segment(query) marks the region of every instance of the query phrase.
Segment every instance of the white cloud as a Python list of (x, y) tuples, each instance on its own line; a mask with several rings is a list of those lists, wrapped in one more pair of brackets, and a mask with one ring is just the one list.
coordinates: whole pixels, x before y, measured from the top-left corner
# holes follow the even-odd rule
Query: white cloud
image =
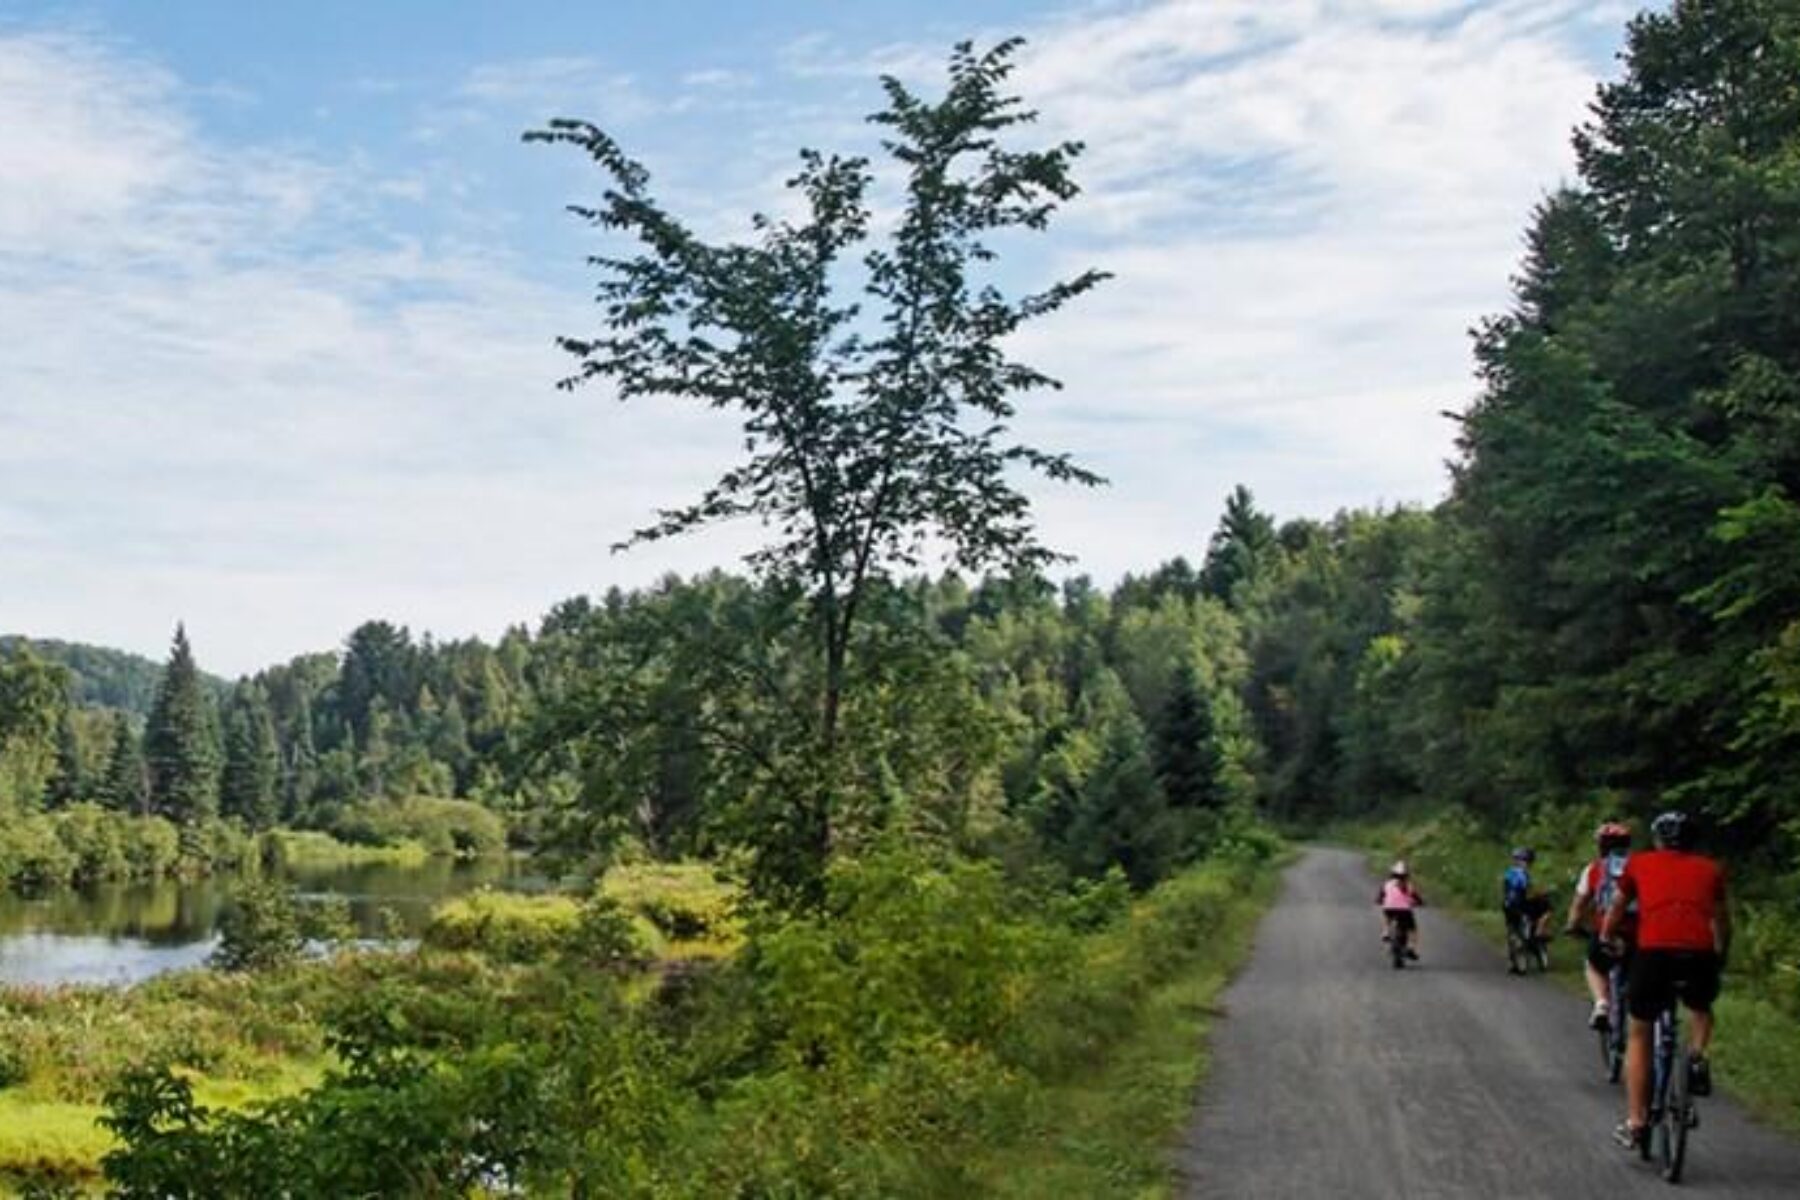
[[(431, 161), (381, 163), (213, 143), (188, 118), (193, 93), (155, 62), (86, 37), (0, 34), (0, 563), (0, 628), (160, 651), (176, 618), (187, 618), (207, 666), (233, 672), (337, 641), (356, 621), (376, 614), (447, 634), (496, 631), (571, 592), (726, 561), (754, 535), (745, 529), (612, 560), (604, 549), (661, 506), (688, 499), (732, 453), (733, 431), (721, 415), (549, 389), (568, 364), (549, 342), (592, 321), (573, 225), (556, 285), (510, 258), (497, 242), (396, 233), (392, 211), (425, 222), (478, 173), (464, 130), (514, 152), (516, 129), (557, 112), (639, 123), (630, 148), (703, 229), (739, 228), (749, 206), (773, 207), (796, 145), (867, 149), (876, 71), (933, 86), (947, 44), (856, 46), (814, 38), (782, 56), (788, 79), (747, 79), (702, 60), (657, 85), (587, 57), (542, 58), (470, 68), (438, 106)], [(1593, 89), (1596, 7), (1577, 0), (1256, 0), (1086, 6), (1036, 23), (1016, 83), (1044, 114), (1043, 135), (1085, 138), (1084, 195), (1020, 279), (1096, 263), (1118, 278), (1021, 341), (1021, 352), (1069, 382), (1065, 393), (1029, 400), (1019, 427), (1028, 439), (1075, 452), (1115, 481), (1101, 491), (1044, 491), (1044, 536), (1102, 576), (1202, 549), (1223, 493), (1241, 479), (1284, 514), (1437, 495), (1453, 431), (1437, 414), (1471, 394), (1465, 328), (1502, 305), (1530, 204), (1568, 172), (1567, 134)], [(362, 103), (420, 104), (417, 83), (396, 91), (373, 77), (356, 87)], [(579, 192), (530, 197), (544, 217)], [(449, 223), (480, 239), (482, 214)]]

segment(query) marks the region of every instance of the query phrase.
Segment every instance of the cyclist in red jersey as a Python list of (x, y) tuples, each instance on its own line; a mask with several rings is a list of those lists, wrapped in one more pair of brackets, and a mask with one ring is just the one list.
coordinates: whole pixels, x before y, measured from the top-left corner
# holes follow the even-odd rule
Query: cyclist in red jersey
[(1636, 952), (1628, 976), (1630, 1025), (1626, 1064), (1628, 1107), (1626, 1120), (1615, 1132), (1616, 1139), (1627, 1148), (1637, 1148), (1647, 1135), (1652, 1025), (1663, 1008), (1676, 998), (1690, 1011), (1691, 1092), (1695, 1095), (1708, 1095), (1712, 1086), (1705, 1056), (1713, 1030), (1712, 1005), (1720, 988), (1720, 974), (1729, 948), (1730, 928), (1723, 868), (1711, 858), (1694, 852), (1695, 825), (1685, 812), (1665, 812), (1651, 826), (1656, 850), (1632, 854), (1619, 878), (1616, 896), (1602, 923), (1601, 936), (1610, 941), (1620, 932), (1633, 899), (1637, 904)]

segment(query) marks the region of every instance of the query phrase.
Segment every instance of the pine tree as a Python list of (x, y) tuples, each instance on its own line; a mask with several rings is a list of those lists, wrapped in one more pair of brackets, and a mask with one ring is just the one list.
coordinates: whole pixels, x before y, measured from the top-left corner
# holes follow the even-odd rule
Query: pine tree
[(194, 825), (216, 814), (218, 805), (219, 759), (214, 718), (184, 628), (178, 625), (169, 662), (158, 690), (145, 733), (145, 756), (148, 769), (152, 810), (182, 825)]
[(55, 771), (45, 790), (45, 807), (52, 810), (65, 808), (86, 798), (87, 782), (81, 758), (80, 748), (72, 711), (65, 708), (58, 729), (57, 750)]
[(1223, 800), (1220, 779), (1222, 764), (1210, 702), (1192, 662), (1180, 666), (1155, 730), (1155, 771), (1171, 808), (1180, 811), (1203, 811), (1217, 808)]
[(226, 722), (226, 750), (220, 802), (223, 812), (259, 830), (273, 826), (277, 815), (277, 789), (280, 782), (281, 764), (271, 713), (261, 688), (247, 680), (238, 686)]
[(113, 740), (104, 782), (100, 790), (100, 799), (105, 806), (116, 811), (142, 816), (148, 812), (149, 789), (147, 772), (140, 745), (127, 716), (121, 712), (115, 719)]
[(283, 757), (284, 773), (282, 792), (283, 818), (290, 823), (297, 822), (311, 805), (317, 785), (319, 757), (314, 737), (312, 708), (309, 698), (301, 692), (291, 724), (287, 732), (287, 743)]
[(1233, 603), (1238, 586), (1258, 576), (1278, 546), (1274, 521), (1269, 515), (1258, 510), (1249, 489), (1240, 483), (1228, 495), (1218, 528), (1212, 536), (1199, 580), (1201, 591), (1229, 604)]

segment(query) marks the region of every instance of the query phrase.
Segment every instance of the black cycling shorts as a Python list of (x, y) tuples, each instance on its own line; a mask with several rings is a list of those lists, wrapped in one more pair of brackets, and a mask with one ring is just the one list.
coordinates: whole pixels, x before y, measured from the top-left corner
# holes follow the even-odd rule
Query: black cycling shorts
[(1608, 943), (1604, 941), (1596, 934), (1589, 934), (1587, 956), (1587, 963), (1603, 975), (1608, 974), (1616, 963), (1622, 961), (1626, 967), (1628, 979), (1633, 954), (1631, 942), (1626, 942), (1622, 953), (1615, 955)]
[(1413, 932), (1416, 928), (1416, 920), (1413, 910), (1389, 909), (1384, 909), (1384, 914), (1387, 919), (1394, 923), (1395, 928), (1401, 932)]
[(1628, 979), (1630, 1016), (1635, 1020), (1652, 1021), (1676, 998), (1694, 1012), (1708, 1013), (1719, 992), (1721, 968), (1718, 955), (1714, 952), (1655, 949), (1640, 949), (1632, 960)]

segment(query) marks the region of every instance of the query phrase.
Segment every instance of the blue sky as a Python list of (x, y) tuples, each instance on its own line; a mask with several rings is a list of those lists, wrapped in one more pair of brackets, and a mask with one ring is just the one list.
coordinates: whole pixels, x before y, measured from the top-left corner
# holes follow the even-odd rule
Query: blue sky
[(1020, 344), (1069, 387), (1027, 405), (1019, 427), (1030, 440), (1073, 451), (1113, 481), (1104, 491), (1036, 491), (1045, 536), (1101, 579), (1202, 549), (1226, 490), (1241, 480), (1282, 516), (1439, 497), (1451, 430), (1438, 414), (1472, 395), (1466, 329), (1502, 305), (1532, 203), (1571, 172), (1568, 133), (1613, 62), (1632, 5), (1597, 0), (1161, 0), (1053, 3), (270, 3), (0, 3), (0, 631), (86, 640), (160, 655), (176, 620), (187, 621), (204, 666), (229, 674), (337, 643), (358, 620), (379, 615), (445, 636), (494, 634), (570, 594), (733, 561), (756, 533), (738, 528), (618, 557), (604, 549), (653, 510), (688, 498), (733, 456), (735, 430), (719, 415), (552, 390), (564, 363), (551, 338), (590, 328), (590, 237), (561, 207), (592, 193), (595, 178), (571, 153), (519, 144), (519, 131), (557, 114), (587, 117), (617, 133), (673, 206), (707, 232), (732, 235), (752, 209), (780, 206), (780, 181), (800, 145), (868, 152), (881, 72), (929, 88), (953, 40), (1027, 35), (1017, 87), (1043, 114), (1044, 135), (1086, 139), (1085, 192), (1049, 239), (1019, 249), (1007, 272), (1024, 283), (1098, 264), (1117, 278)]

